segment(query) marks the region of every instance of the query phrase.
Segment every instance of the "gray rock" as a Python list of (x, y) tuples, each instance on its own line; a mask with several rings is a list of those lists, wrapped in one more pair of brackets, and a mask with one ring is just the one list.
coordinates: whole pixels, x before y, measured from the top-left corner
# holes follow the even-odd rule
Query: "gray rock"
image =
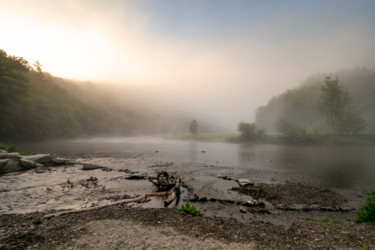
[(9, 158), (6, 167), (3, 169), (3, 173), (6, 173), (20, 171), (22, 170), (21, 165), (21, 163), (20, 158), (14, 157), (13, 158)]
[(0, 149), (0, 153), (7, 153), (7, 151), (2, 149)]
[(16, 152), (12, 153), (4, 152), (6, 153), (0, 153), (0, 159), (15, 158), (13, 157), (20, 158), (21, 158), (21, 155), (20, 154)]
[(243, 213), (247, 213), (247, 209), (245, 207), (241, 206), (240, 207), (240, 211)]
[(252, 186), (255, 184), (250, 180), (245, 178), (241, 178), (237, 180), (238, 184), (241, 186)]
[(39, 166), (35, 168), (35, 173), (39, 173), (37, 174), (41, 173), (45, 173), (46, 172), (46, 168), (45, 170), (44, 166)]
[(70, 160), (66, 159), (59, 158), (56, 158), (52, 159), (52, 162), (54, 166), (69, 165), (74, 165), (74, 162)]
[(89, 171), (99, 169), (103, 171), (112, 171), (112, 169), (107, 167), (101, 166), (94, 164), (85, 164), (82, 169), (82, 170), (87, 171)]
[(10, 159), (0, 159), (0, 168), (3, 167), (5, 167), (7, 164), (9, 160)]
[(38, 154), (34, 155), (26, 156), (21, 157), (26, 160), (31, 161), (38, 163), (45, 164), (43, 163), (48, 163), (52, 162), (53, 158), (50, 154)]

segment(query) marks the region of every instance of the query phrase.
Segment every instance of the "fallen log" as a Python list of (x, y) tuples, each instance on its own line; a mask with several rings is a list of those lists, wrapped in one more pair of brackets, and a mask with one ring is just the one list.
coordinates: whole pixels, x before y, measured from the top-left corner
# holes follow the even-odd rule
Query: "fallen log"
[(156, 192), (142, 195), (138, 197), (127, 199), (121, 200), (104, 205), (100, 206), (73, 210), (63, 211), (50, 214), (44, 216), (43, 219), (48, 219), (50, 218), (68, 214), (78, 213), (82, 212), (98, 210), (104, 208), (121, 204), (136, 202), (138, 202), (146, 199), (150, 197), (163, 196), (170, 195), (172, 196), (166, 200), (169, 201), (168, 205), (164, 202), (164, 206), (167, 206), (175, 199), (177, 194), (179, 191), (180, 184), (176, 182), (176, 184), (171, 190), (162, 192)]

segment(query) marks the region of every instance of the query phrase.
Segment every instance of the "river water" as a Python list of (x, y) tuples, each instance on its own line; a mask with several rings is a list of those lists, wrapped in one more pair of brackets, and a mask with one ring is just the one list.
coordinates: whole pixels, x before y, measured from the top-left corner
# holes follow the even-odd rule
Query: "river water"
[(99, 137), (95, 138), (85, 138), (39, 143), (30, 143), (17, 145), (21, 151), (61, 154), (78, 154), (103, 153), (118, 154), (124, 156), (141, 156), (147, 158), (155, 158), (165, 161), (190, 162), (218, 166), (230, 166), (233, 170), (256, 169), (269, 170), (308, 179), (320, 186), (356, 190), (366, 190), (375, 187), (375, 147), (370, 145), (355, 146), (351, 145), (340, 146), (330, 145), (292, 145), (270, 144), (245, 144), (214, 142), (206, 142), (175, 140), (171, 140), (155, 137)]

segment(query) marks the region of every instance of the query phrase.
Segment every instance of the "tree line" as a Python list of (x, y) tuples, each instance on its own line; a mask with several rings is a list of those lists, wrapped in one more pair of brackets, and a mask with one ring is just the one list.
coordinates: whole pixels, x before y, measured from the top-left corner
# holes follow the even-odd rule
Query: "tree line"
[(311, 77), (302, 84), (299, 88), (289, 90), (278, 96), (272, 98), (267, 105), (259, 107), (256, 114), (256, 122), (253, 124), (239, 123), (238, 128), (242, 138), (260, 138), (256, 136), (258, 130), (272, 134), (282, 134), (287, 141), (292, 142), (309, 142), (313, 141), (320, 135), (331, 135), (336, 136), (357, 135), (365, 133), (370, 134), (375, 134), (375, 72), (363, 68), (354, 70), (338, 72), (339, 77), (324, 77), (321, 75)]

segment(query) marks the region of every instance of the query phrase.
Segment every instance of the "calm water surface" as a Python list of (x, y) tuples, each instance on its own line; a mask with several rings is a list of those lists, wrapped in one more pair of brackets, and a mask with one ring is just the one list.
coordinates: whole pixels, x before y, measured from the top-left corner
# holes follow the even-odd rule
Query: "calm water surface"
[(253, 168), (271, 170), (298, 176), (310, 179), (319, 185), (347, 189), (358, 189), (363, 190), (375, 187), (375, 146), (333, 146), (309, 145), (311, 146), (265, 144), (249, 145), (230, 143), (169, 140), (152, 137), (117, 137), (115, 138), (87, 138), (40, 143), (31, 143), (18, 145), (20, 150), (62, 154), (81, 154), (101, 152), (115, 153), (130, 156), (138, 156), (158, 158), (167, 161), (193, 162), (214, 165), (232, 166), (234, 170), (238, 168)]

